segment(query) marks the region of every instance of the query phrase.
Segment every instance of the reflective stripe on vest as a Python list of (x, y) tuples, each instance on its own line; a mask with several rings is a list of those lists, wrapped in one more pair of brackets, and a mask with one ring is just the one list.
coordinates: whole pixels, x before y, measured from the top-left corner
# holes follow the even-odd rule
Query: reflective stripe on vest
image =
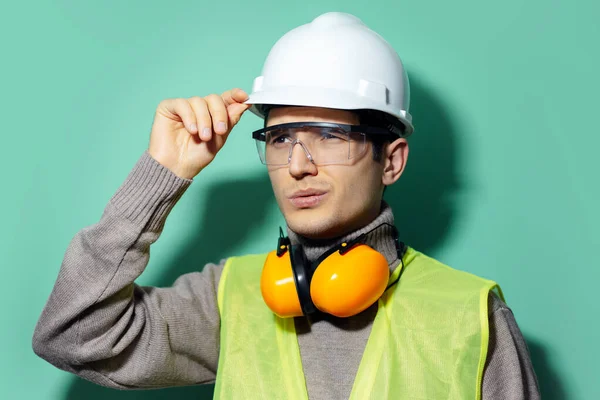
[[(447, 399), (464, 400), (481, 398), (481, 386), (488, 345), (488, 292), (496, 288), (503, 299), (502, 293), (496, 283), (462, 271), (455, 270), (409, 247), (404, 259), (405, 270), (399, 282), (385, 292), (378, 302), (378, 310), (357, 373), (350, 396), (350, 400), (377, 399)], [(273, 314), (263, 301), (260, 289), (260, 276), (266, 254), (230, 258), (225, 265), (218, 288), (218, 303), (221, 316), (220, 354), (214, 395), (214, 399), (266, 399), (307, 400), (308, 396), (293, 318), (283, 319)], [(400, 272), (399, 266), (390, 277), (391, 282)]]

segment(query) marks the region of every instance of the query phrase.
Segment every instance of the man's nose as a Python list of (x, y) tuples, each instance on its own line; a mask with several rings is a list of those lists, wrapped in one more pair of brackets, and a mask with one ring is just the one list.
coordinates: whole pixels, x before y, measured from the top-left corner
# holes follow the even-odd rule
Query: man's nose
[(290, 175), (296, 178), (301, 178), (307, 175), (316, 175), (318, 171), (316, 165), (312, 161), (312, 157), (310, 153), (306, 147), (303, 143), (298, 141), (292, 145), (289, 168)]

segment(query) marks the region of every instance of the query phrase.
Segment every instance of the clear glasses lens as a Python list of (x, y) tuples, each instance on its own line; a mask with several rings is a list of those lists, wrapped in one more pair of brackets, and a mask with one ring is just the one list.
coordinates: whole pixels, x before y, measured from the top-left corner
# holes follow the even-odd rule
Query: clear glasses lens
[(347, 164), (353, 159), (363, 154), (366, 149), (366, 142), (365, 135), (361, 133), (349, 132), (339, 128), (325, 127), (315, 127), (279, 128), (275, 126), (273, 130), (267, 130), (261, 140), (255, 140), (262, 163), (268, 165), (287, 165), (290, 160), (293, 148), (296, 144), (302, 146), (305, 152), (309, 153), (315, 165), (338, 164)]

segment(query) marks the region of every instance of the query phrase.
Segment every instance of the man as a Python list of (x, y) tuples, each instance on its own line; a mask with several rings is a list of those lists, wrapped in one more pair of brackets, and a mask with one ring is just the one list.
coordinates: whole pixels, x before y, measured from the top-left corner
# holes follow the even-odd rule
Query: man
[[(384, 188), (400, 179), (408, 158), (407, 139), (413, 129), (408, 107), (408, 80), (398, 56), (385, 41), (350, 14), (329, 13), (285, 34), (271, 51), (250, 98), (240, 88), (202, 98), (164, 100), (157, 108), (148, 148), (108, 204), (99, 222), (78, 232), (68, 247), (56, 284), (37, 325), (32, 344), (36, 353), (56, 366), (97, 383), (114, 388), (153, 388), (216, 382), (215, 398), (347, 399), (386, 398), (465, 399), (539, 399), (537, 384), (525, 342), (509, 309), (494, 291), (496, 283), (451, 269), (402, 243), (397, 236), (392, 210), (382, 199)], [(288, 226), (271, 254), (233, 257), (180, 277), (171, 288), (141, 287), (134, 283), (148, 263), (150, 245), (158, 239), (168, 214), (198, 174), (213, 160), (244, 112), (249, 108), (265, 119), (265, 127), (253, 133), (261, 160), (266, 165), (278, 205)]]

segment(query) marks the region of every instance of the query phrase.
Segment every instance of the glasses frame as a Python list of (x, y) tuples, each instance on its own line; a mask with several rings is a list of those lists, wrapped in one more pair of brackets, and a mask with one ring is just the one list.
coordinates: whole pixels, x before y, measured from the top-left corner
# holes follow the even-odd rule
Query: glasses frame
[(338, 128), (350, 133), (361, 133), (371, 135), (387, 135), (392, 136), (393, 134), (388, 129), (366, 125), (355, 125), (335, 123), (325, 122), (316, 122), (297, 122), (274, 125), (256, 130), (252, 132), (252, 138), (257, 140), (264, 141), (266, 140), (265, 132), (275, 129), (289, 129), (307, 127)]
[[(336, 123), (326, 122), (318, 122), (313, 121), (309, 122), (297, 122), (278, 124), (256, 130), (252, 132), (252, 138), (258, 141), (266, 142), (266, 132), (275, 129), (290, 129), (306, 127), (329, 128), (335, 128), (340, 129), (348, 133), (359, 133), (364, 135), (395, 136), (388, 129), (366, 125), (356, 125)], [(286, 164), (268, 164), (259, 157), (264, 165), (282, 166), (290, 164), (290, 158)], [(305, 152), (308, 151), (303, 143), (300, 142)], [(309, 157), (310, 161), (314, 163), (313, 157)]]

